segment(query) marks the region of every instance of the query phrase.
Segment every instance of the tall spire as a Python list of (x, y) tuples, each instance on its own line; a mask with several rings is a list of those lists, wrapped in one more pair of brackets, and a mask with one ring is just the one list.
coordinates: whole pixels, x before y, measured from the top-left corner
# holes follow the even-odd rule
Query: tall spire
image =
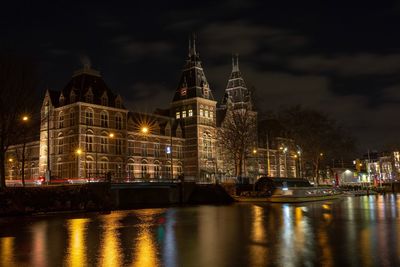
[(189, 57), (195, 56), (197, 55), (196, 48), (196, 37), (194, 33), (190, 36), (189, 37)]
[(232, 72), (238, 72), (239, 70), (239, 55), (237, 54), (233, 55), (232, 56)]

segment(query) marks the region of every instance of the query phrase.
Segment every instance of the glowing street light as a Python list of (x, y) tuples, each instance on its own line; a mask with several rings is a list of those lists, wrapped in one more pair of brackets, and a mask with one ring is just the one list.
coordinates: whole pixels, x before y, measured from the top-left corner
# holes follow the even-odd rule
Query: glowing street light
[(110, 133), (109, 136), (110, 138), (114, 138), (114, 133)]
[(82, 153), (82, 149), (78, 148), (76, 151), (77, 156), (78, 155), (81, 155)]
[(147, 134), (149, 132), (149, 128), (145, 126), (144, 125), (141, 129), (141, 131), (143, 134)]

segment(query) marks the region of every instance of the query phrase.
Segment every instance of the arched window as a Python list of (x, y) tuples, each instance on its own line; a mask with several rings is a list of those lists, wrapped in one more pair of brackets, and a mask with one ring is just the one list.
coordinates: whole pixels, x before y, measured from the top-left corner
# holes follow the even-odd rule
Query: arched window
[(203, 158), (207, 159), (211, 159), (212, 157), (212, 146), (211, 137), (208, 133), (204, 133), (203, 136)]
[(146, 160), (142, 160), (141, 169), (141, 178), (147, 178), (148, 176), (147, 177), (148, 169), (147, 162)]
[(105, 157), (103, 157), (102, 159), (101, 157), (98, 168), (99, 176), (106, 177), (106, 175), (108, 171), (108, 159)]
[(88, 126), (93, 126), (93, 110), (90, 109), (86, 109), (85, 112), (85, 124)]
[(101, 127), (106, 128), (108, 128), (108, 113), (106, 111), (102, 111), (100, 115), (100, 119)]
[(116, 128), (117, 129), (121, 130), (123, 128), (122, 115), (118, 113), (118, 115), (117, 113), (115, 118), (116, 126), (115, 124)]
[(134, 174), (134, 161), (133, 159), (129, 159), (127, 165), (127, 174), (129, 179), (134, 179), (135, 175)]
[(105, 132), (103, 132), (100, 138), (100, 153), (108, 153), (108, 145), (109, 141), (108, 143), (109, 134)]
[(156, 161), (155, 160), (154, 173), (154, 178), (160, 179), (161, 177), (162, 179), (161, 168), (160, 162)]
[(93, 143), (94, 139), (93, 132), (89, 130), (88, 130), (85, 135), (86, 148), (86, 152), (92, 152), (93, 150)]
[(64, 152), (64, 138), (62, 133), (59, 133), (58, 136), (57, 150), (58, 154), (63, 154)]

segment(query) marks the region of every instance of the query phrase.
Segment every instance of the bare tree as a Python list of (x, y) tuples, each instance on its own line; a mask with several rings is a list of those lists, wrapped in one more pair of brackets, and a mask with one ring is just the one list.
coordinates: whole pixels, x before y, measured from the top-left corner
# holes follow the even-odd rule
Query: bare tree
[(277, 116), (279, 121), (286, 129), (291, 137), (295, 139), (296, 144), (300, 146), (302, 153), (302, 160), (306, 163), (312, 164), (314, 172), (313, 176), (316, 183), (319, 184), (319, 174), (321, 166), (321, 162), (327, 162), (327, 158), (344, 157), (353, 151), (355, 146), (355, 141), (337, 122), (325, 114), (315, 110), (303, 108), (300, 106), (296, 106), (282, 109)]
[(228, 108), (226, 115), (219, 130), (218, 137), (219, 144), (222, 148), (227, 159), (225, 160), (233, 162), (235, 176), (243, 176), (247, 158), (251, 153), (252, 150), (256, 147), (257, 125), (256, 113), (248, 108), (232, 109)]
[(24, 114), (31, 114), (33, 110), (35, 99), (36, 72), (35, 67), (32, 60), (23, 56), (17, 56), (9, 52), (2, 52), (0, 55), (0, 188), (5, 188), (5, 153), (10, 145), (21, 139), (22, 133), (20, 130), (21, 122), (21, 116)]

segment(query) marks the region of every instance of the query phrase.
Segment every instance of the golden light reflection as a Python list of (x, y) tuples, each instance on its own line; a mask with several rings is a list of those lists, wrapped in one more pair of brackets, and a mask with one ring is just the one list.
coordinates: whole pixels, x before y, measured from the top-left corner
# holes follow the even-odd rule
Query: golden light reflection
[(14, 262), (14, 237), (4, 237), (0, 239), (0, 266), (17, 266)]
[(135, 241), (134, 252), (134, 261), (132, 266), (139, 267), (145, 267), (150, 266), (155, 267), (160, 266), (158, 255), (158, 248), (154, 236), (152, 232), (152, 227), (154, 227), (156, 216), (165, 211), (164, 209), (150, 209), (146, 210), (139, 210), (135, 211), (136, 214), (141, 221), (138, 236)]
[(67, 266), (87, 266), (86, 243), (86, 237), (87, 225), (90, 220), (86, 218), (79, 219), (72, 219), (68, 221), (68, 232), (69, 238), (68, 247), (65, 264)]
[(318, 238), (318, 242), (321, 249), (321, 266), (328, 267), (333, 266), (333, 258), (331, 246), (329, 242), (327, 234), (326, 229), (320, 229), (318, 232), (317, 236)]
[(100, 248), (101, 250), (100, 255), (99, 266), (113, 267), (114, 266), (122, 266), (122, 256), (119, 238), (118, 233), (118, 228), (121, 226), (119, 220), (125, 216), (121, 213), (113, 213), (103, 217), (103, 237)]
[(371, 239), (370, 230), (366, 228), (363, 228), (360, 234), (361, 254), (362, 265), (365, 266), (371, 266), (371, 265), (373, 262), (371, 256)]
[(266, 235), (264, 226), (263, 221), (264, 223), (264, 212), (263, 208), (255, 205), (252, 205), (252, 213), (253, 217), (252, 221), (251, 236), (253, 243), (250, 248), (250, 260), (252, 266), (262, 266), (268, 256), (268, 247), (264, 244), (266, 240)]

